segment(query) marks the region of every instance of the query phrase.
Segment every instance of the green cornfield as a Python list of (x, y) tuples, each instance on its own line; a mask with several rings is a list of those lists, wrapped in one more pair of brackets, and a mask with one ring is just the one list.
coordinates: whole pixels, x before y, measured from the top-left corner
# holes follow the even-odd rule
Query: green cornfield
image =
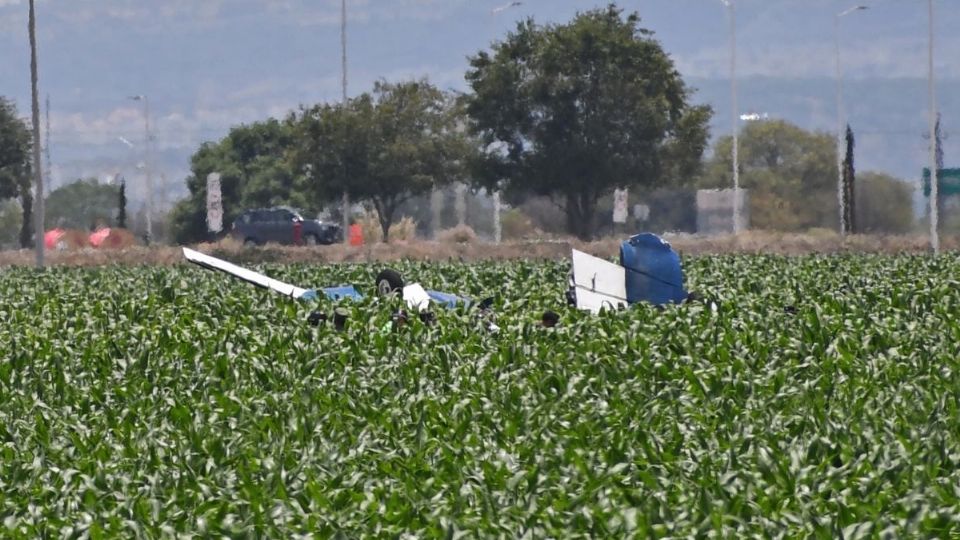
[[(305, 324), (312, 308), (332, 312), (334, 305), (299, 303), (194, 266), (46, 270), (2, 269), (0, 279), (0, 538), (345, 537), (489, 538), (709, 537), (856, 538), (946, 537), (960, 535), (960, 257), (846, 255), (826, 257), (723, 256), (686, 259), (687, 285), (714, 302), (658, 308), (643, 305), (598, 316), (572, 311), (564, 302), (567, 262), (396, 264), (409, 281), (478, 298), (496, 294), (498, 333), (489, 333), (471, 310), (436, 310), (436, 324), (389, 328), (394, 301), (372, 298), (344, 305), (352, 312), (345, 330)], [(263, 265), (264, 273), (305, 287), (353, 283), (369, 294), (378, 266)], [(556, 328), (540, 327), (540, 315), (549, 308), (562, 315)]]

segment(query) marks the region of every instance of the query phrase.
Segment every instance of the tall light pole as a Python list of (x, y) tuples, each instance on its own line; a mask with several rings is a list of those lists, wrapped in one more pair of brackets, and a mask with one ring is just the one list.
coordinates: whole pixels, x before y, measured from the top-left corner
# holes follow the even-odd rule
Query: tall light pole
[(939, 240), (938, 223), (939, 219), (938, 204), (938, 177), (936, 151), (936, 125), (937, 109), (934, 78), (933, 44), (934, 34), (934, 15), (933, 0), (928, 0), (928, 74), (929, 108), (930, 150), (930, 175), (931, 183), (930, 206), (930, 238), (931, 246), (935, 254), (939, 253)]
[(839, 22), (841, 18), (855, 12), (868, 9), (866, 5), (857, 5), (836, 14), (834, 18), (834, 36), (836, 71), (837, 129), (836, 139), (837, 167), (838, 180), (837, 187), (838, 206), (840, 219), (840, 235), (846, 235), (849, 228), (846, 218), (846, 199), (843, 187), (843, 144), (844, 124), (842, 78), (839, 39)]
[[(342, 101), (343, 107), (347, 107), (347, 20), (346, 0), (341, 0), (341, 33), (342, 61)], [(350, 200), (348, 191), (345, 188), (342, 197), (342, 220), (343, 240), (345, 244), (349, 244), (350, 212)]]
[(501, 5), (492, 9), (491, 14), (495, 15), (499, 13), (512, 8), (521, 6), (523, 2), (519, 1), (513, 1), (506, 4)]
[[(502, 206), (501, 195), (499, 188), (492, 193), (493, 213), (494, 243), (500, 244), (502, 240), (502, 233), (501, 210)], [(496, 16), (500, 13), (521, 6), (523, 2), (517, 1), (513, 1), (495, 8), (491, 10), (491, 15)]]
[(39, 108), (38, 85), (38, 67), (36, 37), (36, 25), (34, 0), (30, 0), (29, 7), (28, 29), (31, 54), (31, 61), (30, 65), (31, 75), (32, 121), (32, 136), (33, 140), (32, 151), (35, 187), (34, 216), (34, 232), (36, 255), (36, 266), (42, 269), (44, 265), (44, 200), (43, 177), (41, 167), (41, 150)]
[(47, 175), (47, 182), (46, 187), (52, 186), (52, 171), (51, 148), (50, 110), (50, 97), (47, 93), (45, 103), (45, 142), (44, 146), (45, 172)]
[(142, 101), (144, 105), (145, 136), (144, 153), (144, 165), (146, 180), (146, 197), (147, 201), (146, 224), (146, 242), (149, 246), (152, 240), (153, 193), (152, 171), (150, 161), (150, 145), (151, 141), (150, 130), (150, 116), (149, 101), (147, 95), (136, 95), (128, 98), (135, 101)]
[(730, 34), (730, 68), (731, 90), (731, 121), (732, 147), (731, 154), (734, 191), (733, 212), (733, 234), (740, 234), (742, 227), (742, 213), (740, 205), (738, 149), (738, 111), (736, 65), (736, 23), (735, 6), (733, 0), (720, 0), (729, 10)]

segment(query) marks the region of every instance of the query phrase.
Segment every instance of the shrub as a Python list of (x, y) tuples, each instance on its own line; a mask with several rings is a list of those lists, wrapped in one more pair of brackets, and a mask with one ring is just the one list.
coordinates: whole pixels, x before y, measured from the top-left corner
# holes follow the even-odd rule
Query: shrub
[(531, 218), (519, 209), (514, 208), (506, 211), (501, 214), (501, 224), (502, 238), (506, 240), (514, 240), (526, 238), (535, 234), (536, 230), (532, 222)]
[(477, 241), (477, 236), (475, 232), (470, 226), (464, 225), (457, 225), (459, 226), (437, 232), (437, 240), (444, 243), (473, 243)]
[(390, 226), (389, 239), (391, 242), (398, 241), (411, 241), (416, 239), (417, 223), (412, 217), (405, 216), (400, 220)]
[[(378, 218), (375, 212), (367, 212), (356, 218), (356, 223), (360, 225), (363, 233), (364, 244), (378, 243), (383, 241), (382, 229)], [(410, 241), (416, 239), (417, 222), (412, 218), (408, 216), (404, 217), (390, 226), (389, 233), (389, 239), (391, 242), (398, 241)]]

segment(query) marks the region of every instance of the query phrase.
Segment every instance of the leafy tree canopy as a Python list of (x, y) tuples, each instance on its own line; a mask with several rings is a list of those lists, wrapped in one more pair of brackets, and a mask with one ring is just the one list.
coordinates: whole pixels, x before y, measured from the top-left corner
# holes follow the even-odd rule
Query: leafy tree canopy
[(4, 249), (11, 248), (17, 245), (19, 237), (19, 228), (22, 221), (22, 211), (19, 204), (14, 199), (8, 199), (4, 200), (0, 200), (0, 249)]
[(208, 238), (206, 219), (206, 188), (208, 175), (215, 172), (220, 173), (225, 228), (246, 208), (279, 205), (288, 205), (309, 210), (312, 206), (295, 187), (295, 176), (288, 158), (288, 152), (292, 145), (292, 128), (289, 122), (270, 119), (266, 121), (233, 128), (225, 138), (217, 143), (204, 143), (191, 159), (192, 174), (186, 179), (190, 195), (173, 209), (172, 220), (175, 240), (180, 243), (197, 242)]
[(23, 249), (32, 246), (32, 213), (31, 172), (30, 157), (32, 136), (26, 124), (18, 118), (16, 108), (12, 102), (0, 96), (0, 200), (18, 197), (20, 201), (21, 212), (20, 244)]
[(424, 80), (399, 83), (378, 82), (371, 93), (365, 93), (343, 104), (324, 104), (302, 111), (296, 122), (296, 169), (302, 173), (303, 190), (317, 200), (335, 201), (346, 191), (354, 201), (369, 201), (376, 209), (385, 242), (399, 207), (410, 198), (461, 177), (472, 148), (467, 134), (458, 121), (456, 105), (452, 98)]
[(23, 121), (18, 118), (16, 108), (12, 102), (0, 96), (0, 199), (5, 199), (17, 197), (25, 186), (29, 190), (30, 182), (30, 161), (31, 139), (30, 131)]
[(529, 20), (520, 23), (504, 41), (495, 43), (491, 52), (482, 51), (470, 58), (470, 69), (466, 76), (472, 92), (465, 97), (466, 110), (487, 151), (477, 165), (483, 183), (490, 188), (505, 180), (506, 188), (563, 198), (570, 232), (586, 238), (592, 233), (598, 198), (619, 186), (640, 186), (648, 188), (685, 182), (698, 172), (707, 138), (707, 123), (712, 113), (709, 107), (689, 104), (690, 93), (666, 52), (647, 29), (641, 28), (638, 14), (623, 15), (623, 11), (613, 5), (579, 14), (569, 24), (540, 26)]
[(886, 174), (874, 172), (858, 173), (855, 188), (857, 202), (855, 208), (858, 232), (870, 234), (905, 234), (912, 230), (914, 222), (912, 203), (913, 190), (911, 185), (904, 181)]
[(46, 229), (57, 227), (87, 230), (99, 225), (112, 226), (117, 213), (119, 185), (100, 184), (96, 178), (78, 180), (55, 189), (46, 197), (45, 216), (44, 215)]
[[(836, 142), (831, 134), (806, 131), (783, 120), (755, 121), (746, 125), (739, 135), (740, 187), (750, 190), (750, 228), (792, 231), (799, 231), (817, 227), (837, 229), (839, 221), (837, 195)], [(732, 187), (731, 136), (718, 138), (713, 157), (706, 166), (701, 183), (701, 187)]]

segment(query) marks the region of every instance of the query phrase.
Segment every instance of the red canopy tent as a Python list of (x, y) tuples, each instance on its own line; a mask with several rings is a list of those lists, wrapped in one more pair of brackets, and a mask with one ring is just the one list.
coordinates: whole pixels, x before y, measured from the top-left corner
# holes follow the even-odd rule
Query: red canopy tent
[(124, 229), (110, 228), (102, 228), (89, 235), (89, 242), (91, 246), (102, 249), (121, 249), (134, 245), (134, 237), (130, 232)]
[(86, 234), (82, 231), (69, 229), (55, 228), (44, 233), (44, 244), (47, 249), (64, 251), (63, 250), (79, 249), (88, 246)]

